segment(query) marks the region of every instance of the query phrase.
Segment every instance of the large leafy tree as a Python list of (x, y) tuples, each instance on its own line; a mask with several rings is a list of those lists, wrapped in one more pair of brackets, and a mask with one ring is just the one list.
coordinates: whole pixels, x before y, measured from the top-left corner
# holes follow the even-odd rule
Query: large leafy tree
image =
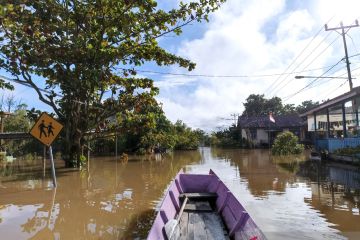
[(273, 97), (268, 99), (263, 95), (257, 94), (250, 94), (246, 100), (243, 104), (245, 108), (241, 116), (266, 116), (271, 112), (276, 115), (297, 113), (300, 114), (305, 112), (319, 105), (319, 102), (313, 102), (312, 100), (304, 101), (299, 105), (295, 107), (295, 104), (283, 104), (281, 98), (277, 97)]
[(247, 101), (243, 104), (245, 108), (242, 115), (245, 116), (265, 116), (269, 114), (269, 112), (273, 112), (276, 115), (282, 113), (283, 109), (282, 100), (278, 97), (274, 97), (270, 99), (266, 99), (262, 93), (262, 95), (258, 94), (250, 94), (246, 100)]
[[(136, 106), (149, 104), (158, 90), (150, 79), (137, 77), (133, 67), (142, 65), (147, 61), (152, 61), (159, 65), (168, 65), (177, 64), (182, 67), (192, 70), (196, 65), (188, 60), (168, 52), (158, 45), (157, 39), (169, 33), (180, 34), (182, 27), (192, 22), (207, 20), (209, 13), (217, 9), (226, 0), (201, 0), (188, 3), (180, 3), (179, 8), (166, 11), (158, 8), (156, 0), (40, 0), (36, 1), (24, 0), (1, 1), (0, 10), (0, 66), (13, 76), (13, 80), (35, 89), (40, 100), (52, 107), (61, 122), (65, 125), (64, 138), (64, 158), (70, 164), (75, 158), (78, 164), (85, 133), (116, 113), (126, 115), (134, 111)], [(0, 87), (11, 87), (9, 83), (0, 81)]]
[(302, 113), (303, 113), (309, 110), (318, 106), (319, 104), (319, 102), (314, 102), (311, 100), (306, 100), (308, 101), (303, 101), (301, 104), (296, 107), (296, 111), (301, 114)]

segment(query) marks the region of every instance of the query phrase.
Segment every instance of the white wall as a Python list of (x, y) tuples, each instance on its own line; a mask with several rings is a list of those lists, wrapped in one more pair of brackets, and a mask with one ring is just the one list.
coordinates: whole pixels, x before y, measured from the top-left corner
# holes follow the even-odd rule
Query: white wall
[(257, 137), (256, 142), (257, 144), (264, 143), (268, 143), (268, 132), (267, 132), (263, 129), (257, 129)]

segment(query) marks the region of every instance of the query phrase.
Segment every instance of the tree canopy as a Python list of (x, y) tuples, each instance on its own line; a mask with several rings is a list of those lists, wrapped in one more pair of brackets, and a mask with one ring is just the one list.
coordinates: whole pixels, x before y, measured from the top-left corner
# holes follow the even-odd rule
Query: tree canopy
[(274, 142), (274, 144), (272, 148), (272, 154), (275, 155), (281, 155), (298, 154), (302, 153), (304, 149), (304, 147), (302, 144), (298, 144), (298, 137), (291, 132), (289, 131), (285, 131), (277, 135), (277, 136)]
[(296, 108), (294, 104), (283, 104), (281, 98), (277, 97), (273, 97), (267, 100), (264, 95), (256, 94), (250, 94), (246, 100), (243, 104), (245, 108), (241, 116), (266, 116), (271, 112), (275, 115), (289, 114), (294, 113), (302, 113), (315, 107), (320, 104), (318, 102), (314, 102), (310, 100), (302, 102), (300, 105), (296, 106)]
[[(80, 159), (80, 150), (84, 140), (85, 133), (93, 129), (110, 117), (116, 114), (123, 118), (135, 112), (140, 106), (155, 104), (154, 96), (159, 92), (151, 79), (138, 77), (135, 67), (151, 61), (159, 65), (171, 65), (176, 64), (189, 70), (194, 69), (195, 63), (167, 51), (158, 45), (158, 39), (169, 33), (180, 34), (182, 27), (192, 22), (207, 20), (210, 13), (218, 9), (225, 0), (203, 0), (179, 4), (178, 8), (167, 11), (159, 9), (155, 0), (42, 0), (35, 1), (19, 0), (13, 2), (1, 1), (0, 10), (0, 67), (6, 70), (12, 76), (14, 81), (33, 88), (41, 101), (51, 106), (61, 122), (65, 125), (64, 138), (66, 139), (64, 147), (64, 158), (68, 160)], [(11, 83), (0, 81), (0, 87), (12, 88)]]

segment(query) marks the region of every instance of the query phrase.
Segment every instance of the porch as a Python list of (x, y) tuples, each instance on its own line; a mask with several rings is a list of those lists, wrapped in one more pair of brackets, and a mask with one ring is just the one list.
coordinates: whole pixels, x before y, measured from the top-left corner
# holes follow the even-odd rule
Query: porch
[(351, 91), (325, 102), (301, 115), (303, 117), (307, 116), (308, 133), (310, 133), (312, 137), (312, 141), (317, 151), (325, 150), (332, 153), (338, 149), (350, 147), (356, 147), (360, 145), (360, 123), (359, 119), (360, 105), (360, 87), (356, 87)]

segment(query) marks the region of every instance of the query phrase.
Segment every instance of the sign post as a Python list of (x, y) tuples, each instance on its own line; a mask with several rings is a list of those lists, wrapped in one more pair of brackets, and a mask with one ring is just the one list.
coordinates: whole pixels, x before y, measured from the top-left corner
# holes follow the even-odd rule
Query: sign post
[(42, 113), (41, 115), (30, 131), (31, 135), (38, 140), (43, 144), (49, 147), (49, 151), (51, 163), (52, 172), (53, 184), (56, 189), (57, 186), (55, 168), (51, 144), (56, 138), (64, 126), (61, 124), (49, 115), (46, 113)]

